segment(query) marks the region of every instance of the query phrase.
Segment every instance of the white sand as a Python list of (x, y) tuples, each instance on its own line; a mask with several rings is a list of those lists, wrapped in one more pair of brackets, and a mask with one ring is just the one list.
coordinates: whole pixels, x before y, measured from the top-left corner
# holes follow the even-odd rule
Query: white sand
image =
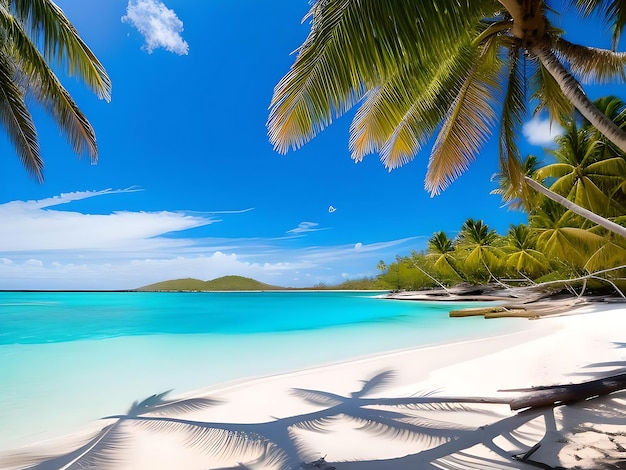
[[(531, 321), (531, 329), (499, 337), (403, 351), (207, 389), (179, 399), (203, 397), (221, 401), (209, 407), (181, 412), (164, 409), (137, 418), (94, 422), (90, 432), (18, 450), (20, 455), (14, 452), (0, 454), (0, 468), (23, 468), (16, 461), (39, 452), (62, 457), (39, 468), (63, 468), (72, 462), (81, 468), (85, 455), (100, 468), (153, 469), (299, 468), (301, 463), (325, 457), (325, 461), (307, 468), (367, 469), (485, 469), (537, 468), (512, 459), (512, 455), (523, 454), (540, 441), (541, 445), (529, 458), (546, 464), (568, 468), (600, 468), (612, 458), (626, 459), (626, 391), (574, 405), (527, 412), (512, 412), (506, 404), (458, 403), (460, 398), (475, 397), (507, 399), (518, 394), (498, 390), (580, 382), (626, 372), (626, 306), (604, 304), (587, 307), (568, 315)], [(102, 437), (70, 455), (95, 432), (107, 424), (115, 424)], [(341, 348), (341, 344), (305, 345), (301, 347)]]

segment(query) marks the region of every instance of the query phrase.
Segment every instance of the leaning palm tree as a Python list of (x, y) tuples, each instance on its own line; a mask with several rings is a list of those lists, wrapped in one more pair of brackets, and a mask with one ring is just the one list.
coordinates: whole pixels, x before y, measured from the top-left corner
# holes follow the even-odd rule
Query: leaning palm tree
[(53, 71), (50, 64), (62, 64), (70, 75), (77, 75), (101, 98), (110, 100), (111, 84), (104, 68), (57, 5), (50, 0), (0, 0), (0, 116), (0, 120), (26, 170), (38, 180), (43, 181), (43, 163), (36, 128), (27, 104), (31, 100), (42, 106), (52, 117), (75, 151), (79, 155), (87, 152), (93, 162), (97, 161), (98, 150), (94, 130)]
[[(360, 103), (351, 126), (350, 147), (356, 162), (376, 151), (390, 170), (409, 161), (434, 137), (425, 186), (433, 194), (439, 193), (460, 175), (478, 155), (494, 130), (498, 127), (501, 167), (515, 185), (528, 184), (540, 192), (546, 189), (521, 173), (516, 139), (523, 119), (529, 111), (524, 90), (529, 89), (538, 109), (547, 109), (552, 120), (561, 121), (572, 112), (572, 104), (595, 126), (622, 150), (626, 151), (626, 133), (595, 108), (583, 91), (578, 81), (624, 80), (626, 59), (622, 54), (573, 44), (564, 39), (562, 31), (552, 26), (549, 17), (551, 10), (543, 0), (495, 0), (419, 2), (412, 0), (343, 1), (337, 0), (317, 0), (310, 9), (311, 32), (303, 44), (291, 69), (276, 86), (270, 108), (268, 123), (270, 141), (279, 152), (299, 148), (338, 117)], [(607, 221), (606, 226), (626, 236), (626, 228)], [(621, 27), (624, 19), (607, 15), (607, 21)]]

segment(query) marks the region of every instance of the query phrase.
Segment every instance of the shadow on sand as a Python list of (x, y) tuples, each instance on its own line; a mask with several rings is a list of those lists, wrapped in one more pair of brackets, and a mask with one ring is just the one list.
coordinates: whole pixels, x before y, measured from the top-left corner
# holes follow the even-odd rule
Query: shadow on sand
[[(138, 432), (184, 434), (184, 446), (198, 452), (207, 462), (203, 468), (236, 469), (297, 469), (301, 468), (354, 469), (488, 469), (559, 468), (558, 443), (564, 440), (563, 429), (597, 432), (595, 425), (626, 423), (625, 391), (617, 392), (594, 403), (587, 401), (569, 406), (531, 409), (512, 414), (508, 408), (509, 398), (442, 397), (430, 394), (396, 398), (380, 397), (380, 393), (394, 378), (394, 371), (384, 371), (365, 381), (359, 390), (345, 396), (328, 391), (294, 388), (291, 394), (305, 401), (313, 411), (257, 423), (231, 423), (186, 419), (188, 415), (219, 405), (218, 401), (207, 398), (168, 400), (165, 392), (133, 404), (127, 414), (104, 417), (110, 423), (81, 443), (74, 443), (64, 450), (57, 448), (50, 454), (13, 453), (0, 457), (0, 468), (45, 470), (99, 468), (129, 468), (124, 459)], [(315, 453), (307, 439), (311, 432), (332, 440), (338, 424), (351, 426), (351, 431), (402, 445), (405, 456), (390, 459), (329, 462)], [(606, 452), (595, 468), (622, 468), (614, 453)], [(626, 363), (591, 364), (590, 367), (601, 369), (597, 376), (606, 375), (606, 367), (626, 367)], [(219, 467), (208, 465), (216, 455), (221, 462), (231, 462)], [(616, 442), (617, 454), (625, 450)], [(460, 422), (471, 422), (472, 426), (462, 426)]]

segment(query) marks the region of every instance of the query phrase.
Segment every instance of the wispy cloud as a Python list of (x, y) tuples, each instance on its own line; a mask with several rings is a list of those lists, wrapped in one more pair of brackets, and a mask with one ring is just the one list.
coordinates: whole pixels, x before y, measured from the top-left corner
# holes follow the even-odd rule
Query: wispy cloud
[(542, 119), (536, 115), (532, 120), (524, 124), (522, 132), (530, 144), (542, 146), (549, 145), (554, 145), (554, 138), (563, 133), (563, 128), (553, 121), (552, 124), (548, 118)]
[[(0, 224), (0, 289), (129, 289), (169, 279), (192, 277), (205, 280), (227, 275), (241, 275), (272, 284), (297, 287), (312, 286), (319, 283), (333, 284), (342, 281), (344, 277), (358, 277), (376, 274), (375, 266), (380, 259), (392, 259), (395, 255), (416, 246), (414, 238), (371, 243), (356, 242), (324, 246), (302, 247), (297, 237), (242, 238), (221, 238), (206, 236), (212, 230), (209, 226), (221, 222), (213, 217), (218, 214), (228, 217), (248, 217), (252, 209), (197, 212), (179, 211), (138, 212), (128, 211), (102, 211), (104, 198), (115, 194), (132, 198), (136, 189), (122, 190), (78, 191), (39, 200), (8, 202), (0, 205), (0, 219), (7, 223)], [(296, 234), (323, 229), (313, 222), (304, 222), (291, 232)], [(204, 227), (203, 237), (185, 237), (185, 230)], [(98, 215), (87, 211), (91, 201), (100, 208)], [(81, 201), (81, 211), (75, 210), (72, 203)], [(112, 199), (118, 205), (121, 199)]]
[(57, 250), (97, 250), (112, 249), (123, 251), (178, 245), (185, 242), (179, 240), (158, 238), (162, 235), (210, 224), (217, 221), (209, 217), (192, 216), (181, 213), (164, 211), (158, 212), (130, 212), (124, 211), (107, 214), (87, 214), (65, 210), (59, 211), (50, 208), (75, 201), (106, 195), (135, 191), (133, 190), (105, 190), (68, 193), (38, 201), (15, 201), (0, 205), (0, 219), (12, 222), (0, 224), (0, 247), (3, 252), (15, 252)]
[(319, 224), (314, 222), (310, 222), (304, 221), (299, 224), (298, 227), (287, 231), (287, 233), (296, 234), (300, 234), (309, 232), (313, 232), (322, 230), (326, 230), (329, 228), (318, 228)]
[(163, 48), (170, 52), (180, 55), (188, 55), (189, 44), (182, 38), (181, 34), (183, 30), (183, 22), (179, 19), (174, 11), (166, 7), (165, 4), (157, 0), (129, 0), (127, 7), (127, 14), (122, 17), (122, 21), (130, 24), (134, 27), (144, 36), (145, 42), (144, 49), (149, 53), (158, 48)]

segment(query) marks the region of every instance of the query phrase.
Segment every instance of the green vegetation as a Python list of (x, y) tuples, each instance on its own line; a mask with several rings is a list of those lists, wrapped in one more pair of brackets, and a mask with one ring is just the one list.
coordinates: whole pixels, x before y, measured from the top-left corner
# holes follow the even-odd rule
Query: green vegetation
[(225, 276), (209, 281), (204, 281), (191, 278), (172, 280), (157, 283), (142, 287), (136, 290), (143, 291), (253, 291), (282, 290), (286, 288), (269, 285), (253, 279), (239, 276)]
[[(560, 13), (539, 0), (494, 0), (422, 2), (417, 9), (414, 0), (383, 0), (374, 3), (315, 0), (310, 11), (311, 29), (291, 68), (275, 87), (268, 121), (269, 139), (280, 153), (301, 147), (348, 110), (358, 106), (350, 130), (349, 147), (356, 162), (376, 152), (387, 168), (393, 169), (409, 161), (432, 141), (425, 186), (433, 195), (442, 191), (476, 159), (493, 133), (497, 135), (499, 146), (498, 193), (511, 208), (522, 208), (528, 212), (528, 224), (510, 228), (506, 235), (497, 234), (481, 220), (467, 219), (454, 239), (441, 232), (434, 234), (425, 252), (415, 252), (388, 265), (381, 261), (379, 281), (394, 289), (415, 289), (459, 283), (514, 282), (534, 283), (546, 278), (579, 279), (603, 271), (602, 280), (589, 280), (614, 286), (622, 285), (626, 271), (613, 269), (626, 264), (626, 109), (620, 100), (610, 97), (592, 103), (579, 83), (625, 82), (626, 57), (623, 53), (573, 44), (563, 38), (564, 31), (549, 22)], [(534, 156), (522, 159), (517, 144), (523, 121), (531, 114), (543, 111), (567, 130), (549, 164), (542, 167)], [(569, 0), (560, 7), (584, 18), (595, 14), (611, 29), (615, 47), (626, 22), (624, 3)]]
[(104, 68), (62, 12), (54, 3), (29, 0), (3, 1), (0, 17), (0, 29), (2, 33), (0, 49), (0, 105), (2, 109), (0, 120), (25, 169), (39, 181), (43, 180), (43, 160), (41, 156), (37, 133), (29, 107), (35, 103), (50, 114), (77, 154), (88, 153), (93, 163), (97, 160), (98, 150), (94, 131), (86, 118), (56, 76), (52, 68), (64, 67), (69, 75), (77, 75), (99, 98), (110, 99), (111, 84)]
[[(517, 143), (523, 121), (531, 112), (547, 111), (552, 122), (564, 123), (575, 108), (604, 136), (609, 148), (626, 152), (626, 132), (611, 119), (610, 110), (600, 110), (585, 94), (579, 80), (590, 83), (623, 82), (626, 59), (623, 53), (573, 44), (563, 38), (564, 31), (552, 25), (549, 18), (560, 13), (540, 0), (499, 0), (422, 2), (417, 9), (414, 0), (380, 0), (374, 7), (368, 3), (317, 0), (310, 9), (311, 30), (290, 70), (276, 85), (268, 119), (269, 139), (279, 152), (297, 149), (313, 138), (337, 117), (359, 105), (351, 124), (349, 145), (354, 159), (360, 162), (367, 154), (378, 153), (386, 167), (393, 169), (411, 160), (428, 142), (432, 142), (425, 188), (433, 194), (441, 192), (475, 160), (493, 133), (498, 133), (500, 169), (515, 191), (528, 193), (531, 188), (558, 202), (564, 200), (524, 172)], [(626, 21), (623, 5), (618, 2), (590, 2), (571, 0), (560, 6), (564, 12), (571, 3), (569, 13), (587, 17), (595, 13), (613, 32), (616, 45)], [(587, 217), (597, 224), (626, 238), (626, 228), (579, 206), (577, 201), (569, 200), (568, 210)]]
[[(566, 203), (560, 204), (532, 189), (520, 191), (505, 174), (499, 174), (494, 177), (499, 186), (493, 193), (499, 194), (510, 209), (526, 211), (529, 223), (510, 227), (506, 234), (499, 234), (480, 219), (467, 218), (453, 238), (440, 231), (433, 234), (424, 252), (413, 251), (409, 256), (397, 256), (394, 262), (387, 264), (382, 260), (378, 265), (381, 274), (375, 278), (350, 280), (334, 286), (316, 285), (313, 289), (364, 290), (418, 290), (436, 287), (446, 287), (462, 283), (474, 285), (492, 283), (512, 285), (522, 285), (561, 280), (577, 280), (569, 284), (588, 289), (606, 289), (626, 291), (626, 239), (570, 210), (566, 205), (570, 201), (611, 221), (623, 224), (626, 220), (626, 153), (613, 146), (587, 121), (574, 114), (565, 123), (565, 133), (556, 139), (557, 146), (550, 154), (550, 163), (542, 164), (536, 156), (529, 155), (522, 163), (524, 175), (563, 198)], [(278, 288), (236, 276), (228, 276), (212, 281), (182, 280), (152, 285), (141, 290), (270, 290)], [(596, 100), (597, 107), (606, 111), (620, 127), (626, 126), (626, 104), (614, 96)]]
[(376, 277), (366, 277), (364, 278), (347, 280), (341, 283), (334, 285), (319, 284), (313, 287), (317, 290), (389, 290), (389, 288), (385, 282)]
[[(379, 279), (394, 289), (419, 289), (462, 282), (481, 284), (492, 282), (506, 282), (515, 284), (580, 278), (601, 272), (586, 284), (597, 288), (626, 289), (626, 260), (626, 240), (537, 192), (516, 191), (507, 177), (501, 174), (494, 179), (501, 185), (493, 193), (500, 194), (511, 209), (523, 210), (528, 213), (528, 223), (510, 227), (506, 234), (499, 235), (480, 220), (467, 219), (454, 239), (441, 232), (434, 233), (425, 252), (398, 258), (388, 266), (381, 265), (383, 273)], [(525, 174), (562, 197), (609, 220), (619, 223), (626, 221), (626, 153), (611, 145), (589, 122), (573, 116), (566, 123), (566, 132), (556, 140), (558, 146), (551, 154), (551, 162), (542, 166), (535, 156), (528, 156), (523, 164)], [(599, 109), (607, 110), (620, 127), (626, 126), (626, 104), (615, 97), (606, 97), (595, 102)]]

